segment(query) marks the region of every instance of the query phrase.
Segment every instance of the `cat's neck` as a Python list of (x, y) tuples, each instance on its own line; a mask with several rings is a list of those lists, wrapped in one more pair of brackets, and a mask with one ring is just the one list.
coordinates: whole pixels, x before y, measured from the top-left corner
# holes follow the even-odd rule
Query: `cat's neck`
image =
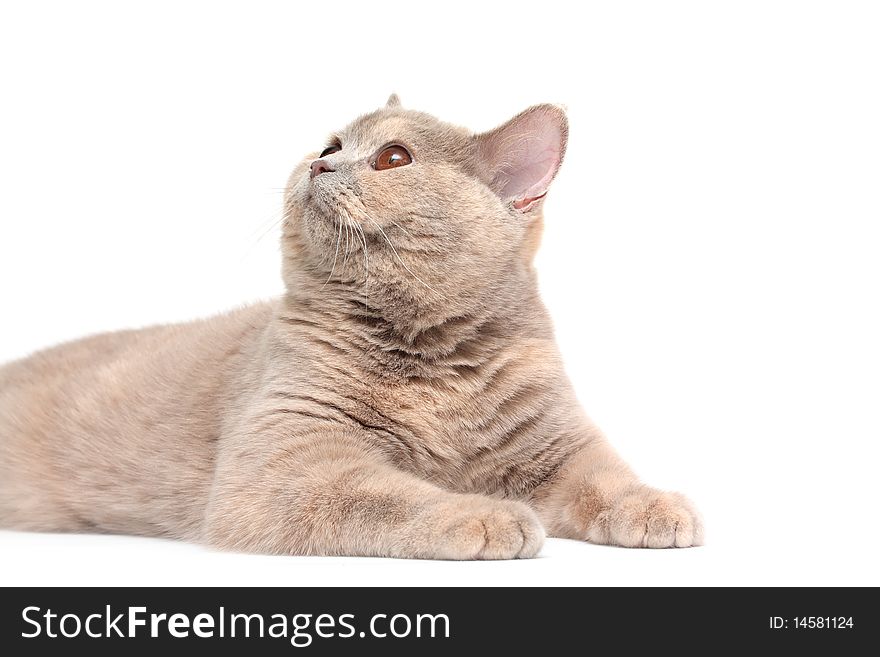
[(546, 312), (539, 298), (533, 272), (527, 271), (528, 280), (491, 290), (476, 302), (470, 298), (466, 304), (455, 298), (446, 304), (390, 304), (375, 291), (368, 297), (361, 288), (332, 282), (321, 286), (302, 284), (287, 292), (281, 304), (280, 315), (283, 321), (319, 331), (332, 332), (336, 339), (362, 355), (366, 361), (403, 377), (443, 376), (459, 368), (473, 367), (490, 358), (500, 350), (508, 349), (524, 338), (552, 338), (552, 329)]

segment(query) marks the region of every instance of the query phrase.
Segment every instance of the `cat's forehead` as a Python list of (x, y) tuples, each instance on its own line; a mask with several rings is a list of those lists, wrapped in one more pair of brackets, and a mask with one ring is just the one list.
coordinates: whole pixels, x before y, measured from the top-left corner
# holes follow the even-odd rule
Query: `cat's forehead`
[(343, 144), (360, 148), (375, 148), (389, 143), (400, 142), (415, 148), (428, 149), (451, 155), (467, 152), (472, 141), (470, 132), (460, 127), (445, 123), (428, 114), (412, 111), (396, 109), (384, 109), (359, 117), (338, 134)]

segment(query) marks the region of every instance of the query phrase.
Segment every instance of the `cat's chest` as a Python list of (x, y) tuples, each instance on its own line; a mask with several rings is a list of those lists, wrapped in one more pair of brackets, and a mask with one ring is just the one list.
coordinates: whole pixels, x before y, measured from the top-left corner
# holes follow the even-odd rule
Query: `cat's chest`
[(449, 368), (438, 376), (413, 378), (391, 383), (365, 377), (349, 379), (345, 390), (353, 416), (361, 423), (377, 446), (400, 466), (448, 488), (461, 491), (498, 493), (514, 495), (527, 491), (554, 467), (566, 409), (558, 404), (562, 380), (554, 359), (525, 349), (500, 353), (477, 366)]

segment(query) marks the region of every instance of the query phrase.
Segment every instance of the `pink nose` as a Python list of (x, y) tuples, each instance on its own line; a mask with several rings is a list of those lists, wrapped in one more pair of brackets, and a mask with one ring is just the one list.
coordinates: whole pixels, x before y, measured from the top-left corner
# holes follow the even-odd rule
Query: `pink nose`
[(310, 179), (312, 179), (319, 175), (323, 173), (329, 172), (333, 172), (334, 170), (329, 164), (328, 162), (322, 159), (319, 159), (312, 162), (310, 166)]

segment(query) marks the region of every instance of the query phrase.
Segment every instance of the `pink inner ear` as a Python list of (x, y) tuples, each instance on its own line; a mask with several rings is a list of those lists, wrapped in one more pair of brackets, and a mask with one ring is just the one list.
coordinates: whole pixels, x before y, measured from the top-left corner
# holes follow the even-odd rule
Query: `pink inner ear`
[(505, 200), (513, 200), (515, 209), (526, 210), (546, 194), (561, 162), (565, 143), (565, 117), (560, 109), (550, 106), (539, 106), (528, 111), (495, 130), (483, 136), (483, 151), (494, 173), (493, 186), (498, 194)]
[(534, 203), (542, 199), (546, 194), (546, 193), (536, 197), (528, 197), (514, 201), (513, 207), (518, 210), (526, 210), (530, 208)]

